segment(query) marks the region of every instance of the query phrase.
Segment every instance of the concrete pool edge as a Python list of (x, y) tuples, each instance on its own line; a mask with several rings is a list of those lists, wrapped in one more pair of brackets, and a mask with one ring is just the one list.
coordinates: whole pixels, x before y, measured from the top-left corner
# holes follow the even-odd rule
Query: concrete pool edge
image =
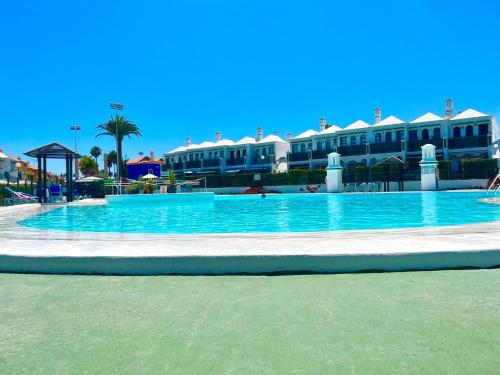
[(184, 235), (112, 235), (91, 233), (44, 231), (20, 227), (14, 224), (17, 220), (58, 206), (44, 207), (33, 205), (0, 210), (0, 272), (37, 273), (65, 273), (133, 275), (178, 274), (257, 274), (319, 272), (324, 273), (349, 272), (423, 270), (466, 268), (490, 268), (500, 266), (499, 221), (446, 227), (431, 227), (379, 230), (297, 233), (205, 235), (188, 236)]

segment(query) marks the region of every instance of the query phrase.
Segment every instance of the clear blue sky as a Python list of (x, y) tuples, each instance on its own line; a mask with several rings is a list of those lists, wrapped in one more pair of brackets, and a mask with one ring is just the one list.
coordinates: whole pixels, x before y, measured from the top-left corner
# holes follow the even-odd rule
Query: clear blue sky
[[(72, 146), (71, 124), (80, 124), (79, 151), (87, 153), (93, 144), (110, 151), (114, 146), (112, 139), (95, 139), (96, 125), (110, 118), (109, 101), (116, 101), (125, 104), (124, 114), (141, 127), (144, 137), (124, 142), (124, 152), (131, 158), (141, 151), (163, 153), (183, 143), (188, 134), (195, 143), (212, 139), (218, 129), (225, 138), (236, 140), (247, 135), (254, 135), (257, 125), (263, 125), (265, 134), (276, 133), (282, 136), (317, 127), (320, 116), (327, 116), (328, 122), (343, 126), (360, 118), (372, 122), (374, 108), (381, 105), (383, 117), (392, 114), (408, 121), (428, 111), (443, 114), (445, 98), (454, 97), (457, 110), (472, 107), (487, 113), (500, 114), (500, 6), (498, 1), (310, 1), (98, 1), (28, 1), (2, 1), (0, 12), (0, 147), (17, 156), (28, 149), (56, 140)], [(51, 163), (52, 170), (63, 171), (62, 165)]]

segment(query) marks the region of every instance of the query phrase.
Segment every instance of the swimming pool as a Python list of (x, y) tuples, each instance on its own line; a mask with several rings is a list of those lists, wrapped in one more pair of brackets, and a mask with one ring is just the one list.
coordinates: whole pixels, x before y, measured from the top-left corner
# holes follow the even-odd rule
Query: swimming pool
[(203, 234), (212, 233), (285, 232), (303, 232), (398, 228), (453, 225), (500, 220), (500, 205), (485, 204), (478, 201), (484, 193), (454, 192), (425, 192), (423, 193), (355, 194), (291, 194), (269, 195), (264, 199), (260, 196), (216, 196), (212, 202), (159, 204), (131, 204), (88, 206), (68, 206), (51, 210), (18, 222), (22, 226), (45, 230), (128, 233)]

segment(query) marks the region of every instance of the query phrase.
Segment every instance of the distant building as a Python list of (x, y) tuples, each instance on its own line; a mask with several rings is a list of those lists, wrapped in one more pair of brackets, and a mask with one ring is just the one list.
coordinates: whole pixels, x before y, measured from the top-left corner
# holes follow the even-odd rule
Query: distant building
[(185, 145), (165, 153), (167, 168), (179, 172), (202, 172), (225, 173), (250, 172), (270, 172), (287, 170), (287, 155), (289, 151), (289, 143), (275, 135), (263, 136), (263, 129), (259, 127), (255, 138), (251, 137), (245, 137), (235, 142), (227, 139), (223, 139), (218, 131), (215, 137), (215, 142), (207, 141), (197, 144), (193, 144), (188, 136)]
[(134, 158), (129, 160), (126, 165), (127, 173), (128, 178), (136, 180), (140, 177), (144, 176), (148, 174), (152, 174), (158, 177), (162, 176), (161, 175), (161, 166), (165, 161), (163, 158), (155, 159), (153, 150), (151, 151), (149, 156), (142, 156)]

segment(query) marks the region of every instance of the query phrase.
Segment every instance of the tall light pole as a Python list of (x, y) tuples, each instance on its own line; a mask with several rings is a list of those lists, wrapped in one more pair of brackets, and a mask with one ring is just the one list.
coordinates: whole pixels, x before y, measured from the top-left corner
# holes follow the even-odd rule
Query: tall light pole
[[(74, 131), (74, 148), (75, 154), (77, 151), (77, 132), (81, 130), (81, 127), (78, 125), (71, 125), (70, 128), (70, 130)], [(79, 163), (77, 158), (76, 157), (74, 161), (75, 169), (75, 180), (79, 179)], [(67, 180), (70, 178), (72, 178), (72, 176), (67, 176)]]
[(115, 111), (115, 133), (116, 143), (117, 165), (117, 178), (118, 182), (119, 190), (118, 194), (121, 194), (121, 182), (120, 175), (121, 163), (120, 156), (118, 152), (118, 124), (117, 119), (118, 115), (118, 111), (123, 110), (124, 107), (123, 104), (110, 102), (110, 108)]

